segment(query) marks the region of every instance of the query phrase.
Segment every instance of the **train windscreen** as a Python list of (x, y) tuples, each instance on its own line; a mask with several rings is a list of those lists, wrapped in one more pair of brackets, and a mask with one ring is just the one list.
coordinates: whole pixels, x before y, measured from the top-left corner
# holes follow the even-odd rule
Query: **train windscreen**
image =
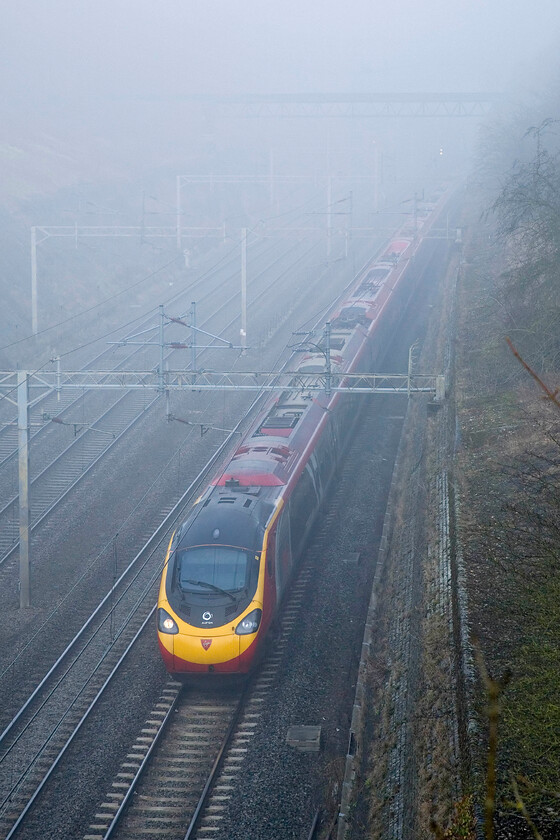
[(184, 592), (208, 593), (212, 591), (227, 592), (234, 592), (245, 588), (248, 580), (249, 562), (253, 555), (242, 549), (225, 546), (203, 546), (177, 552), (176, 578), (180, 588)]

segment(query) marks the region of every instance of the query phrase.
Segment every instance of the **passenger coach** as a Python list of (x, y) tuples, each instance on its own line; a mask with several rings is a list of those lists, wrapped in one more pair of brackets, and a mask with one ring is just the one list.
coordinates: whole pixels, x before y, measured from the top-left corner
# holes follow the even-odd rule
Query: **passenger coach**
[[(310, 397), (300, 386), (326, 372), (327, 345), (324, 339), (297, 360), (298, 385), (288, 386), (280, 396), (269, 400), (226, 466), (199, 497), (186, 521), (177, 530), (170, 541), (161, 581), (157, 613), (158, 643), (168, 672), (177, 676), (204, 674), (246, 674), (254, 665), (331, 481), (339, 458), (350, 438), (357, 416), (356, 394)], [(382, 358), (389, 339), (403, 315), (424, 267), (423, 244), (440, 207), (435, 205), (416, 221), (415, 229), (403, 228), (379, 258), (368, 263), (357, 277), (352, 290), (330, 315), (330, 360), (332, 372), (351, 373), (374, 370)]]

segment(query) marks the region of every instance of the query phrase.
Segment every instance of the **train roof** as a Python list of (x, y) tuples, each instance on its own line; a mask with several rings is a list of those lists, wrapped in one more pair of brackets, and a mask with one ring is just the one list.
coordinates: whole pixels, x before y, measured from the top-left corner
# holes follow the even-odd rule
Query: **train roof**
[[(224, 472), (215, 483), (218, 486), (234, 486), (232, 482), (237, 482), (241, 486), (245, 487), (258, 486), (267, 486), (272, 487), (286, 484), (290, 473), (290, 468), (297, 454), (287, 445), (281, 435), (277, 435), (278, 440), (265, 440), (261, 443), (254, 444), (250, 440), (240, 446), (236, 451)], [(285, 427), (280, 430), (269, 428), (270, 432), (288, 431), (292, 430)], [(282, 422), (280, 418), (274, 421), (277, 426)], [(268, 416), (264, 422), (271, 422)], [(265, 432), (263, 435), (273, 438)]]
[(324, 335), (316, 343), (310, 342), (298, 359), (292, 379), (280, 396), (269, 401), (246, 435), (224, 470), (213, 482), (213, 487), (225, 487), (235, 481), (240, 488), (258, 487), (276, 489), (276, 495), (297, 471), (301, 459), (325, 418), (331, 404), (340, 397), (337, 393), (329, 397), (306, 389), (323, 381), (327, 368), (327, 354), (330, 350), (330, 368), (333, 373), (350, 373), (354, 371), (368, 339), (375, 329), (377, 320), (390, 298), (421, 242), (421, 232), (427, 222), (433, 218), (434, 205), (426, 205), (388, 244), (377, 258), (367, 263), (357, 276), (355, 282), (342, 301), (331, 310), (328, 348)]
[(207, 545), (219, 545), (240, 546), (260, 552), (265, 525), (274, 509), (274, 502), (267, 499), (267, 493), (257, 486), (243, 487), (237, 482), (231, 482), (216, 491), (206, 493), (195, 506), (189, 519), (183, 524), (177, 537), (177, 548)]

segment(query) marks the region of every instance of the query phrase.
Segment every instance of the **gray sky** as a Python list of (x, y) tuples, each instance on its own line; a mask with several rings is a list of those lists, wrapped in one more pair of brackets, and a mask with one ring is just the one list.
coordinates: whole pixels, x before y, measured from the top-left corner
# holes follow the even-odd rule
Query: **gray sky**
[(560, 2), (554, 0), (400, 0), (235, 0), (1, 0), (2, 22), (0, 37), (3, 93), (10, 99), (50, 95), (69, 97), (206, 93), (346, 91), (499, 90), (507, 86), (516, 72), (521, 78), (539, 64), (539, 54), (557, 49), (560, 31)]

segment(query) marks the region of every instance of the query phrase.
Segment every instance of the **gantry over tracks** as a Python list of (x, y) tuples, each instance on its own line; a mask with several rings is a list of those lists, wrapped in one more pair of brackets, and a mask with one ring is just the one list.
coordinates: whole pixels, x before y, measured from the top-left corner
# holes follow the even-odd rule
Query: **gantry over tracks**
[[(0, 372), (0, 396), (18, 404), (20, 530), (20, 599), (22, 607), (29, 606), (29, 479), (28, 475), (30, 390), (51, 391), (70, 389), (154, 390), (167, 395), (172, 391), (244, 391), (262, 393), (300, 390), (306, 399), (312, 400), (323, 393), (328, 396), (334, 393), (379, 394), (402, 394), (409, 397), (414, 393), (434, 393), (436, 402), (441, 402), (445, 396), (445, 377), (441, 375), (412, 373), (412, 353), (411, 349), (407, 374), (351, 373), (332, 371), (330, 363), (330, 352), (325, 352), (326, 367), (323, 372), (311, 374), (296, 370), (268, 371), (241, 371), (219, 372), (208, 370), (163, 370), (161, 365), (157, 370), (139, 371), (104, 371)], [(172, 419), (168, 403), (167, 412), (168, 419)], [(326, 323), (327, 336), (330, 324)]]
[(312, 394), (337, 392), (366, 394), (385, 393), (410, 395), (417, 392), (434, 392), (437, 400), (443, 400), (445, 392), (445, 376), (430, 374), (352, 373), (336, 372), (308, 375), (296, 370), (272, 371), (241, 371), (221, 372), (203, 369), (198, 371), (170, 370), (160, 373), (156, 371), (77, 371), (32, 373), (24, 371), (10, 372), (0, 372), (0, 395), (11, 395), (12, 400), (20, 400), (32, 388), (40, 388), (57, 391), (63, 389), (152, 389), (168, 391), (183, 390), (206, 391), (210, 390), (237, 391), (241, 390), (265, 392), (292, 389), (302, 389)]

